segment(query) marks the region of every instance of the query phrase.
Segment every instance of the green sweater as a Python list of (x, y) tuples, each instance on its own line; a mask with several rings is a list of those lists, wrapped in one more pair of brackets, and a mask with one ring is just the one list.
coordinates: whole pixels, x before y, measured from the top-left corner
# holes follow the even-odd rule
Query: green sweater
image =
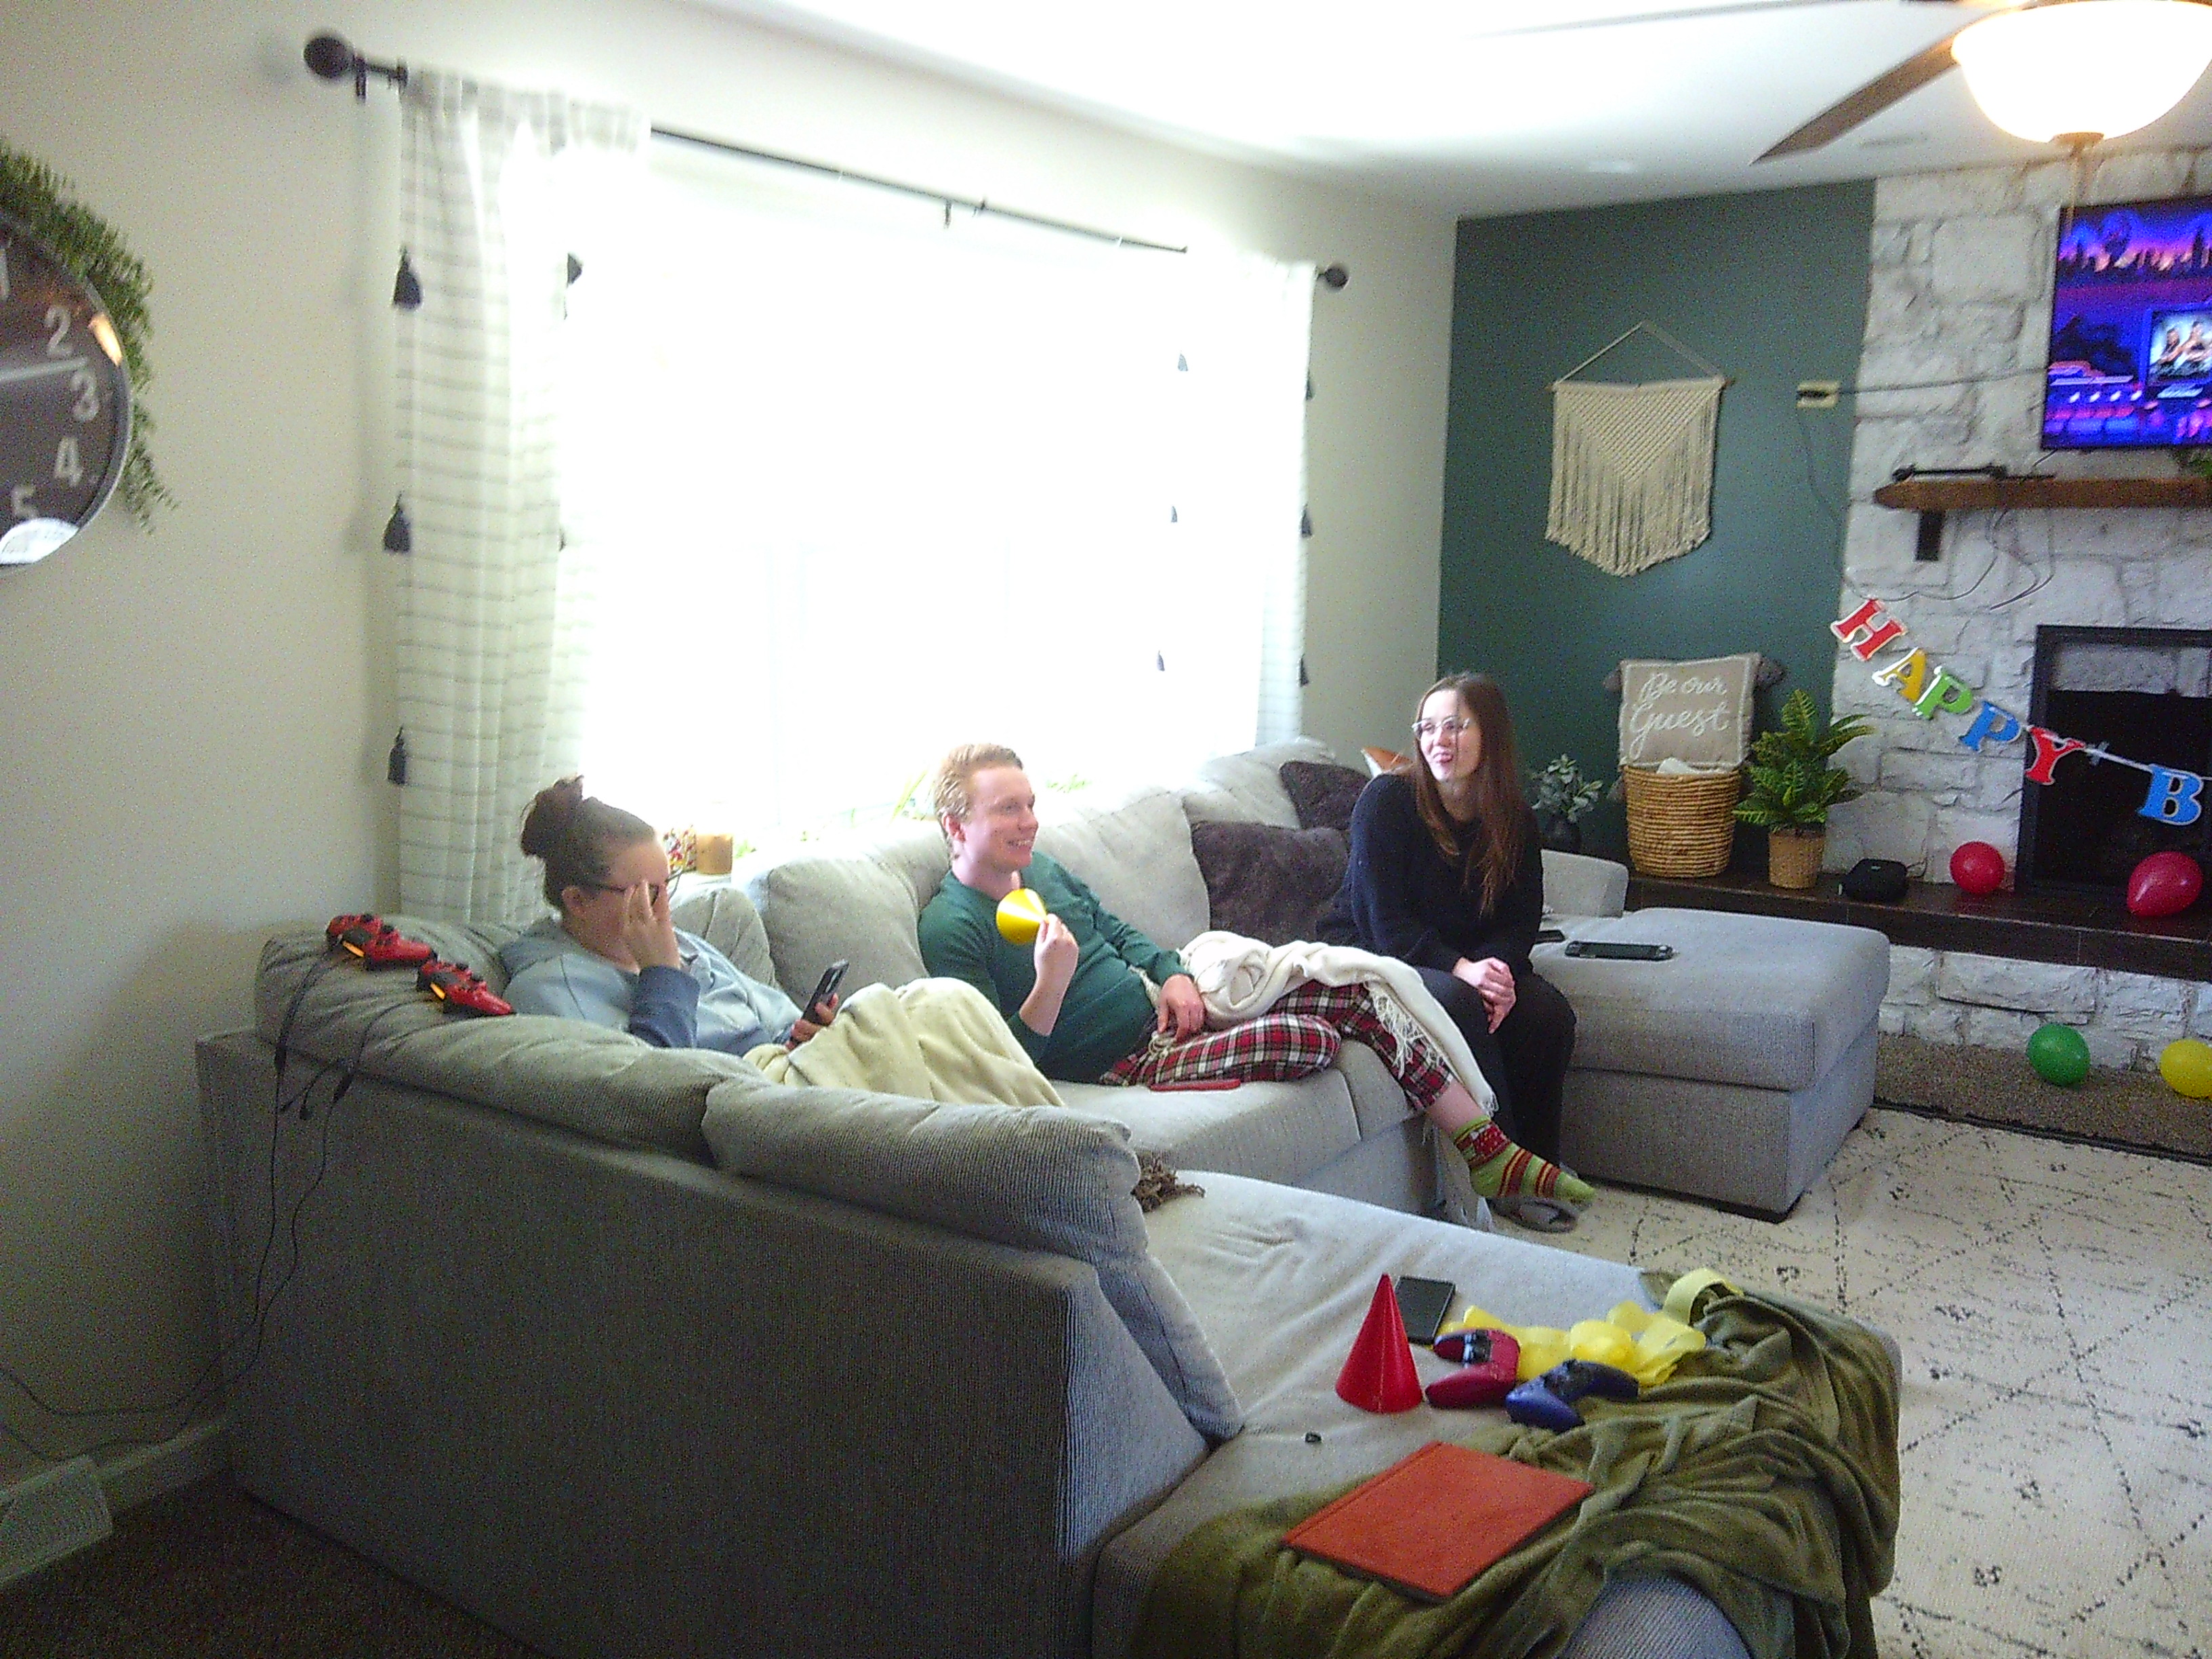
[(996, 902), (949, 874), (918, 919), (921, 951), (931, 975), (964, 980), (991, 998), (1039, 1069), (1055, 1079), (1090, 1083), (1145, 1044), (1157, 1018), (1142, 979), (1158, 984), (1186, 970), (1180, 958), (1107, 910), (1086, 885), (1047, 855), (1036, 854), (1024, 879), (1072, 932), (1079, 947), (1078, 963), (1051, 1034), (1041, 1035), (1029, 1028), (1018, 1012), (1036, 985), (1032, 948), (1009, 944), (996, 930)]

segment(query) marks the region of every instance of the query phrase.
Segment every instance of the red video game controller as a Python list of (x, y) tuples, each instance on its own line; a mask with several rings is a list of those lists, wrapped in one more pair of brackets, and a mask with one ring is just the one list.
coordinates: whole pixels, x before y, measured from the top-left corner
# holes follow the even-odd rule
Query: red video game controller
[(343, 950), (358, 958), (369, 969), (410, 968), (418, 969), (435, 957), (431, 945), (405, 938), (391, 924), (371, 914), (336, 915), (326, 927), (326, 939), (331, 950)]
[(1519, 1358), (1518, 1342), (1509, 1334), (1492, 1328), (1450, 1333), (1436, 1340), (1432, 1350), (1441, 1357), (1460, 1363), (1463, 1368), (1430, 1385), (1425, 1392), (1430, 1405), (1441, 1408), (1472, 1408), (1493, 1407), (1503, 1403), (1516, 1386)]
[(514, 1015), (514, 1006), (491, 991), (481, 977), (464, 965), (433, 957), (422, 964), (417, 972), (416, 988), (428, 993), (447, 1009), (469, 1015), (493, 1017)]

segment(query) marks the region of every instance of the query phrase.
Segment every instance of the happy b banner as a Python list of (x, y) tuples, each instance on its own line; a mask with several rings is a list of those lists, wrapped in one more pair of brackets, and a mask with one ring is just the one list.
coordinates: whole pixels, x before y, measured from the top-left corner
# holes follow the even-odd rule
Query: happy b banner
[(1854, 611), (1831, 624), (1831, 630), (1862, 663), (1893, 649), (1904, 653), (1873, 672), (1875, 682), (1893, 688), (1923, 720), (1933, 720), (1938, 713), (1972, 717), (1959, 742), (1972, 751), (1981, 752), (1986, 745), (2025, 740), (2028, 745), (2026, 781), (2048, 786), (2058, 761), (2077, 752), (2148, 774), (2151, 782), (2139, 815), (2171, 825), (2195, 823), (2202, 813), (2204, 778), (2196, 773), (2132, 760), (2022, 720), (1980, 695), (1948, 669), (1931, 662), (1923, 649), (1910, 644), (1905, 629), (1886, 612), (1878, 600), (1868, 600)]

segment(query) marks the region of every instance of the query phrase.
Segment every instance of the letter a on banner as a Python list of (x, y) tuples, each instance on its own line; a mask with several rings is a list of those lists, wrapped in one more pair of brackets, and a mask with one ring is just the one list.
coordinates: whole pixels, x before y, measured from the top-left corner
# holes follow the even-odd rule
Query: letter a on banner
[(2197, 775), (2154, 766), (2151, 785), (2144, 805), (2139, 810), (2139, 815), (2177, 826), (2194, 823), (2202, 814), (2201, 793), (2205, 781)]
[(1891, 686), (1908, 702), (1917, 702), (1926, 690), (1930, 675), (1930, 666), (1924, 651), (1917, 647), (1905, 656), (1871, 676), (1876, 684)]

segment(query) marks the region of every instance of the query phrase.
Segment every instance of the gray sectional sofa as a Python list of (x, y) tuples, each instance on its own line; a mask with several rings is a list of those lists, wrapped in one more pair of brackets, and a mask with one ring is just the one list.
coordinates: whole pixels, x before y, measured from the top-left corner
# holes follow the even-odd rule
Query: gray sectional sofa
[[(1194, 1525), (1228, 1507), (1367, 1474), (1468, 1420), (1430, 1410), (1372, 1418), (1338, 1401), (1330, 1386), (1380, 1272), (1438, 1275), (1509, 1322), (1565, 1326), (1648, 1294), (1636, 1272), (1419, 1213), (1449, 1198), (1422, 1126), (1364, 1049), (1305, 1083), (1184, 1097), (1070, 1090), (1068, 1109), (958, 1106), (773, 1085), (741, 1061), (551, 1019), (452, 1020), (391, 976), (326, 955), (319, 928), (276, 938), (264, 952), (254, 1030), (203, 1040), (198, 1050), (236, 1478), (261, 1498), (556, 1656), (1124, 1654), (1158, 1564)], [(834, 954), (853, 958), (852, 988), (908, 973), (913, 913), (943, 853), (897, 834), (865, 850), (810, 851), (684, 895), (685, 920), (752, 970), (799, 988)], [(1267, 753), (1218, 763), (1188, 792), (1151, 791), (1067, 812), (1042, 842), (1132, 921), (1178, 940), (1206, 921), (1168, 815), (1279, 809)], [(1615, 1586), (1576, 1639), (1575, 1659), (1632, 1651), (1686, 1609), (1686, 1653), (1743, 1651), (1711, 1604), (1668, 1582)], [(1132, 1197), (1138, 1148), (1158, 1150), (1206, 1190), (1143, 1215)], [(407, 929), (499, 982), (497, 929), (416, 923)], [(1561, 866), (1601, 903), (1614, 874)], [(1156, 820), (1167, 849), (1128, 825)]]

